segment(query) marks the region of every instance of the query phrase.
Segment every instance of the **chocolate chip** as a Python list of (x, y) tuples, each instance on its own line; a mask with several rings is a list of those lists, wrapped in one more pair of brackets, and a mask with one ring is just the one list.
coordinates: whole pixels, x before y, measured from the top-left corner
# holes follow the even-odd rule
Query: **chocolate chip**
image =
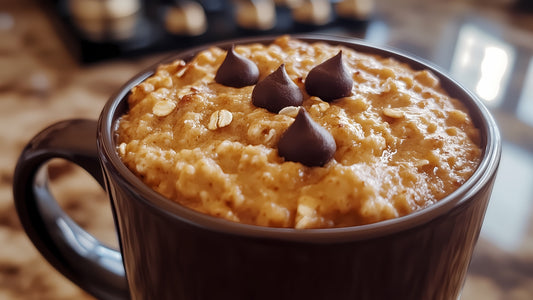
[(255, 106), (265, 108), (270, 112), (277, 113), (286, 106), (300, 106), (303, 102), (303, 95), (299, 88), (290, 78), (286, 72), (284, 63), (278, 69), (257, 83), (252, 93), (252, 102)]
[(259, 77), (259, 70), (256, 64), (252, 61), (234, 51), (234, 47), (233, 45), (229, 51), (228, 51), (225, 59), (217, 71), (215, 78), (216, 82), (227, 86), (239, 88), (256, 84)]
[(322, 100), (330, 102), (336, 99), (349, 96), (353, 86), (353, 78), (346, 68), (342, 60), (342, 50), (337, 55), (316, 66), (309, 72), (305, 81), (305, 87), (308, 94), (314, 96), (321, 98)]
[(312, 120), (304, 108), (300, 108), (295, 120), (287, 129), (280, 139), (278, 145), (278, 154), (289, 161), (295, 161), (311, 167), (316, 166), (322, 166), (331, 160), (336, 150), (336, 144), (332, 135), (324, 128)]

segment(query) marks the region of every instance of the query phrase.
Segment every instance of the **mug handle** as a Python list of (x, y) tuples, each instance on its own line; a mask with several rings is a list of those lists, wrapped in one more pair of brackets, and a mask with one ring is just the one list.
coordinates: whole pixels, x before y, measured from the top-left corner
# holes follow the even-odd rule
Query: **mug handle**
[(130, 296), (123, 263), (121, 253), (114, 249), (107, 247), (79, 226), (62, 210), (48, 188), (48, 178), (45, 166), (48, 161), (53, 158), (62, 158), (77, 164), (91, 174), (101, 186), (105, 188), (104, 176), (98, 159), (96, 138), (97, 130), (97, 122), (92, 120), (75, 119), (60, 122), (52, 125), (39, 133), (29, 142), (20, 155), (14, 174), (13, 189), (16, 210), (26, 233), (39, 251), (52, 265), (70, 280), (91, 294), (99, 299), (129, 299)]

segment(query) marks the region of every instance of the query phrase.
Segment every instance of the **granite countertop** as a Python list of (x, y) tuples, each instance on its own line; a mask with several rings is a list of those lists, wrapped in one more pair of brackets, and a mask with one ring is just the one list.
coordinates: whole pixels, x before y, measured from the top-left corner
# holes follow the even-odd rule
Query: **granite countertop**
[[(334, 31), (330, 28), (317, 31), (360, 37), (373, 43), (391, 46), (413, 53), (442, 67), (485, 101), (496, 117), (504, 138), (502, 162), (479, 242), (476, 247), (461, 299), (533, 299), (533, 117), (533, 11), (512, 0), (458, 1), (375, 0), (374, 16), (362, 27)], [(115, 58), (90, 64), (81, 64), (73, 55), (58, 32), (56, 20), (39, 5), (30, 0), (19, 0), (0, 3), (0, 217), (0, 299), (92, 299), (48, 265), (25, 236), (15, 214), (11, 187), (14, 166), (21, 149), (34, 134), (55, 121), (72, 118), (97, 118), (106, 100), (130, 77), (168, 54), (161, 52), (132, 57)], [(82, 226), (101, 240), (116, 246), (115, 234), (109, 204), (103, 191), (83, 171), (61, 160), (54, 160), (50, 167), (50, 175), (53, 180), (52, 190), (65, 210)]]

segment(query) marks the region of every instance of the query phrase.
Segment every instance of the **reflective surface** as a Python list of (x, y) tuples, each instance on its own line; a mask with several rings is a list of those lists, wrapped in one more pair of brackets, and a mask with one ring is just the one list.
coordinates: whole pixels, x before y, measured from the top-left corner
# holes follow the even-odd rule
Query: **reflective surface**
[[(375, 0), (374, 14), (368, 22), (321, 28), (318, 32), (359, 37), (379, 45), (387, 45), (412, 53), (441, 67), (474, 92), (489, 106), (499, 124), (504, 140), (502, 161), (479, 241), (476, 247), (463, 293), (462, 299), (533, 299), (533, 13), (531, 1), (499, 0), (444, 1), (434, 0)], [(0, 298), (15, 299), (38, 297), (42, 299), (78, 299), (85, 295), (49, 267), (32, 248), (22, 233), (14, 214), (11, 192), (11, 176), (15, 161), (23, 145), (39, 130), (54, 121), (74, 117), (96, 118), (108, 97), (130, 77), (146, 66), (160, 59), (161, 54), (149, 55), (134, 59), (119, 59), (84, 67), (74, 60), (68, 46), (61, 41), (53, 20), (30, 0), (0, 2), (0, 77), (0, 147), (2, 154), (0, 161)], [(86, 194), (82, 197), (71, 196), (63, 202), (77, 220), (104, 239), (113, 242), (112, 222), (107, 214), (109, 209), (101, 191), (83, 190)], [(69, 176), (59, 177), (62, 190), (79, 191), (78, 181), (72, 181), (68, 168), (60, 166), (59, 170)]]
[(480, 239), (474, 254), (462, 299), (533, 299), (533, 293), (533, 11), (512, 1), (423, 1), (379, 1), (377, 20), (371, 21), (364, 38), (403, 49), (431, 61), (448, 71), (451, 76), (476, 93), (492, 111), (498, 121), (504, 140), (502, 159), (492, 198), (488, 208)]

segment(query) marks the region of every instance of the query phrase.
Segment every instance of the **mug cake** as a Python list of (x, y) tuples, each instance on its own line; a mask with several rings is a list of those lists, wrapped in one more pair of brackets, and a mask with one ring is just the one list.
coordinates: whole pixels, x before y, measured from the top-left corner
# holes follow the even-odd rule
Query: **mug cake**
[(282, 35), (269, 44), (236, 44), (228, 49), (212, 47), (202, 51), (189, 61), (179, 60), (160, 65), (154, 74), (132, 89), (128, 99), (129, 111), (121, 117), (117, 126), (117, 151), (125, 165), (147, 185), (168, 199), (203, 213), (237, 222), (262, 226), (297, 228), (325, 228), (364, 225), (403, 216), (431, 205), (453, 192), (473, 174), (480, 162), (480, 135), (461, 100), (453, 98), (441, 87), (438, 79), (430, 70), (416, 70), (391, 58), (356, 51), (347, 47), (324, 42), (310, 43)]

